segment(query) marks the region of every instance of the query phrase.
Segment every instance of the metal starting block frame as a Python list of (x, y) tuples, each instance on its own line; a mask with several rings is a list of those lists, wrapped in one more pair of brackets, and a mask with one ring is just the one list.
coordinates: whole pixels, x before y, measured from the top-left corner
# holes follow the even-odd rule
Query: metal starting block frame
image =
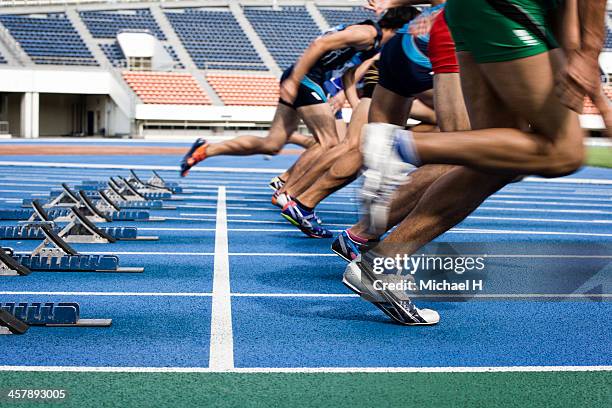
[[(141, 189), (134, 183), (128, 179), (120, 176), (116, 178), (110, 177), (110, 182), (114, 183), (120, 193), (129, 201), (139, 201), (146, 200), (144, 201), (161, 200), (172, 200), (172, 193), (168, 191), (164, 191), (156, 190), (150, 191), (150, 189)], [(139, 197), (143, 199), (138, 199)]]
[(153, 175), (147, 182), (147, 184), (164, 188), (169, 190), (175, 193), (182, 193), (183, 191), (182, 187), (179, 186), (178, 183), (167, 182), (154, 170), (152, 170)]
[[(50, 225), (42, 223), (39, 227), (45, 236), (43, 242), (30, 254), (17, 254), (13, 253), (9, 256), (19, 264), (34, 272), (95, 272), (118, 273), (142, 273), (145, 268), (137, 267), (119, 267), (119, 257), (112, 255), (92, 255), (80, 254), (75, 250), (54, 231)], [(3, 267), (0, 273), (12, 276), (25, 274), (15, 267), (14, 263), (8, 262), (4, 262), (3, 256)]]
[[(21, 222), (19, 226), (0, 226), (0, 239), (9, 240), (24, 240), (45, 239), (44, 234), (40, 228), (41, 224), (47, 224), (63, 239), (69, 243), (113, 243), (119, 240), (146, 240), (150, 241), (160, 239), (156, 236), (138, 236), (136, 227), (98, 227), (80, 210), (75, 207), (70, 209), (71, 213), (70, 220), (67, 225), (61, 227), (57, 226), (55, 222), (49, 220), (43, 221), (39, 221)], [(39, 207), (36, 211), (42, 213), (41, 218), (46, 218), (47, 216), (43, 209)], [(39, 204), (32, 204), (38, 207)]]
[(112, 319), (81, 319), (80, 304), (72, 302), (50, 303), (52, 302), (42, 303), (37, 302), (29, 303), (16, 303), (9, 302), (5, 303), (0, 303), (0, 334), (23, 334), (32, 326), (59, 327), (109, 327), (112, 323)]
[(160, 185), (151, 184), (147, 182), (142, 181), (134, 171), (135, 170), (130, 170), (130, 176), (125, 180), (131, 183), (140, 193), (156, 193), (163, 192), (172, 194), (173, 192), (172, 190), (164, 186)]
[(31, 270), (25, 266), (22, 265), (17, 261), (13, 258), (14, 254), (12, 249), (8, 248), (4, 248), (0, 247), (0, 276), (14, 276), (18, 275), (25, 276), (30, 274)]

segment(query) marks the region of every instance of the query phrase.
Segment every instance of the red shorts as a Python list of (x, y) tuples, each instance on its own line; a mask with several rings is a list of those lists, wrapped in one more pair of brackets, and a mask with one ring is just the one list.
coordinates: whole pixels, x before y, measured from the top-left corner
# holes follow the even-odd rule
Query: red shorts
[(431, 62), (434, 74), (451, 73), (459, 73), (459, 67), (456, 55), (455, 44), (445, 19), (445, 15), (444, 10), (439, 13), (434, 22), (431, 29), (428, 50), (429, 58)]

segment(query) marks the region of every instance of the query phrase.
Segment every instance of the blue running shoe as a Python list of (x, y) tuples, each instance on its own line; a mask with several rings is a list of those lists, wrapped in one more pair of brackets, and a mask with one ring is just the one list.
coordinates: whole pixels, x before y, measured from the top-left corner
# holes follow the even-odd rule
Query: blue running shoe
[(204, 139), (198, 138), (191, 147), (180, 163), (181, 171), (180, 173), (181, 177), (185, 177), (193, 166), (202, 161), (206, 158), (206, 149), (208, 142)]
[(330, 238), (334, 235), (330, 231), (322, 227), (318, 221), (314, 211), (309, 211), (301, 207), (294, 201), (289, 201), (285, 206), (281, 212), (281, 215), (292, 224), (299, 228), (306, 235), (313, 238)]
[(370, 249), (379, 242), (373, 240), (363, 244), (352, 239), (346, 230), (340, 233), (333, 242), (331, 246), (332, 251), (348, 262), (351, 262), (357, 258), (361, 253)]

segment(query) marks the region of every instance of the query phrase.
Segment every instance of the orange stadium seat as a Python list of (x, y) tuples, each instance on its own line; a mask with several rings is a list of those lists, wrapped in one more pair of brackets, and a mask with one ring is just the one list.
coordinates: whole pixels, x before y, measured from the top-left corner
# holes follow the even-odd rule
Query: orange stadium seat
[(201, 87), (195, 78), (190, 73), (154, 72), (138, 72), (124, 71), (123, 78), (145, 104), (173, 104), (196, 105), (207, 105), (211, 104), (209, 97)]
[[(583, 114), (594, 114), (598, 115), (600, 113), (599, 112), (591, 100), (587, 97), (585, 97), (585, 101), (584, 105)], [(604, 88), (604, 92), (609, 99), (612, 99), (612, 86), (609, 86), (605, 85)]]
[(242, 106), (246, 105), (255, 106), (274, 106), (278, 103), (279, 93), (278, 79), (273, 76), (247, 75), (233, 74), (215, 74), (207, 74), (208, 82), (226, 105), (238, 105)]

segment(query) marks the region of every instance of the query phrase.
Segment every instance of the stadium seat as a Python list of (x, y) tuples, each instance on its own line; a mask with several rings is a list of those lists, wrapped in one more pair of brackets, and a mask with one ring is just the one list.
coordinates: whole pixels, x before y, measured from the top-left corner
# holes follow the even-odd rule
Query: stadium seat
[(117, 33), (123, 30), (147, 30), (154, 34), (161, 41), (166, 40), (165, 36), (157, 24), (150, 10), (148, 9), (134, 9), (130, 10), (115, 10), (93, 11), (82, 11), (79, 13), (82, 19), (94, 38), (116, 38)]
[[(592, 114), (596, 115), (600, 114), (600, 113), (593, 103), (590, 98), (586, 97), (585, 98), (584, 106), (583, 110), (583, 114)], [(604, 85), (604, 91), (608, 99), (612, 99), (612, 86)]]
[(165, 11), (166, 15), (177, 34), (198, 68), (203, 69), (248, 70), (266, 71), (267, 68), (245, 34), (229, 9), (225, 8), (212, 9), (169, 9)]
[(0, 15), (0, 21), (9, 31), (13, 37), (36, 64), (81, 65), (98, 66), (97, 62), (65, 13), (50, 13), (48, 14), (22, 15)]
[(208, 105), (211, 103), (209, 97), (201, 87), (195, 78), (191, 74), (185, 73), (155, 72), (139, 72), (125, 71), (122, 76), (128, 84), (145, 104), (171, 104), (194, 105)]
[(209, 73), (206, 78), (208, 82), (226, 105), (272, 106), (274, 106), (278, 103), (279, 93), (278, 79), (273, 76), (245, 75), (233, 74)]
[(294, 63), (311, 41), (320, 34), (320, 30), (304, 6), (285, 6), (278, 10), (269, 7), (244, 7), (244, 13), (274, 58), (281, 69), (285, 69)]
[(341, 25), (348, 25), (369, 19), (374, 20), (378, 20), (374, 12), (368, 10), (363, 7), (323, 7), (319, 6), (318, 8), (330, 27)]

